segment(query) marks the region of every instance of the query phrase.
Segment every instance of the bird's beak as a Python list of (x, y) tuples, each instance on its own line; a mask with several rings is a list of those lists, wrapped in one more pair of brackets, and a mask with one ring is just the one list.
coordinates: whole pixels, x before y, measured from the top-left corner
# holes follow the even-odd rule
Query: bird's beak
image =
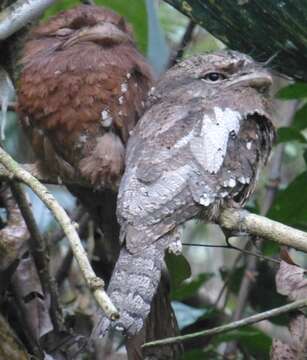
[(76, 44), (76, 43), (92, 41), (90, 42), (97, 42), (103, 45), (103, 44), (108, 45), (129, 42), (131, 41), (131, 37), (126, 33), (122, 31), (115, 25), (111, 23), (102, 23), (91, 27), (87, 27), (82, 29), (78, 31), (72, 36), (65, 41), (61, 47), (63, 49), (70, 47)]
[(242, 75), (237, 78), (233, 80), (229, 83), (229, 86), (235, 85), (239, 85), (251, 87), (258, 89), (256, 90), (263, 89), (269, 89), (273, 82), (272, 77), (270, 73), (264, 70), (254, 70), (256, 71), (246, 74)]

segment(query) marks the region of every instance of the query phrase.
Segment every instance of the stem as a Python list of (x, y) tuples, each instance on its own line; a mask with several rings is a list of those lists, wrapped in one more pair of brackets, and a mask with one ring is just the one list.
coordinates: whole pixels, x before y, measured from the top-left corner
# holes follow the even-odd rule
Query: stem
[(112, 320), (119, 318), (119, 314), (117, 310), (106, 293), (103, 289), (104, 284), (103, 280), (97, 277), (91, 266), (86, 253), (82, 245), (79, 237), (74, 225), (65, 211), (58, 203), (46, 187), (42, 184), (28, 172), (21, 168), (19, 164), (8, 154), (0, 147), (0, 162), (21, 181), (28, 185), (44, 203), (47, 206), (63, 229), (66, 236), (69, 242), (80, 269), (85, 280), (97, 302), (108, 317)]
[(257, 322), (277, 316), (307, 306), (307, 299), (302, 299), (283, 306), (270, 310), (236, 321), (230, 323), (222, 326), (214, 327), (214, 328), (176, 337), (168, 338), (151, 342), (144, 344), (143, 348), (164, 345), (174, 343), (181, 341), (185, 341), (201, 337), (218, 334), (237, 329), (247, 325), (253, 324)]
[(32, 212), (30, 208), (25, 194), (20, 184), (13, 182), (11, 184), (11, 189), (30, 233), (29, 245), (30, 244), (31, 251), (40, 279), (44, 292), (49, 294), (51, 302), (50, 309), (52, 321), (54, 326), (57, 331), (60, 331), (64, 329), (61, 306), (59, 301), (57, 288), (54, 277), (51, 275), (49, 267), (49, 257), (47, 253), (47, 247), (44, 239), (41, 235), (38, 228)]

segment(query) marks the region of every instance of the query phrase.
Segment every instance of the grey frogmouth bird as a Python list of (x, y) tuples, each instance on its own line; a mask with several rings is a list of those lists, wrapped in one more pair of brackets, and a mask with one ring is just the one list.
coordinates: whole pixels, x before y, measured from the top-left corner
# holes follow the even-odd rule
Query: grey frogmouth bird
[[(167, 72), (151, 91), (149, 96), (147, 110), (136, 126), (128, 142), (125, 173), (121, 181), (118, 198), (117, 214), (121, 229), (121, 235), (123, 246), (109, 285), (108, 292), (121, 314), (120, 319), (112, 324), (118, 329), (132, 335), (140, 330), (149, 311), (151, 302), (160, 278), (165, 249), (178, 247), (179, 231), (182, 224), (193, 218), (198, 218), (206, 222), (216, 221), (222, 209), (237, 206), (243, 206), (253, 192), (262, 165), (266, 163), (274, 140), (275, 133), (270, 109), (271, 103), (268, 94), (272, 79), (268, 71), (248, 56), (234, 51), (223, 51), (211, 54), (195, 56), (175, 66)], [(94, 331), (94, 335), (102, 335), (110, 327), (110, 321), (103, 317)]]

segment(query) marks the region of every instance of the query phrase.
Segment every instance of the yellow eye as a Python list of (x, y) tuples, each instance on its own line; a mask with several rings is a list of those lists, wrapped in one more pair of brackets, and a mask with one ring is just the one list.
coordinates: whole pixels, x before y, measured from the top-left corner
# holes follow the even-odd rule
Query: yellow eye
[(224, 74), (217, 72), (210, 72), (206, 74), (201, 78), (209, 82), (216, 82), (221, 81), (227, 78), (226, 77)]

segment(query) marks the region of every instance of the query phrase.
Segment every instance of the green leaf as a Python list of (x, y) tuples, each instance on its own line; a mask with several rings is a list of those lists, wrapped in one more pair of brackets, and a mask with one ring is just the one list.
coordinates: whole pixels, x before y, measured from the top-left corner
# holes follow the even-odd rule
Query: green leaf
[[(146, 53), (147, 47), (148, 27), (147, 24), (147, 14), (145, 0), (131, 0), (127, 1), (117, 0), (97, 0), (96, 3), (97, 5), (104, 6), (122, 15), (133, 28), (133, 32), (139, 49), (144, 53)], [(51, 16), (56, 15), (60, 11), (66, 10), (72, 7), (80, 5), (80, 2), (76, 0), (62, 0), (61, 2), (57, 2), (46, 11), (43, 19), (47, 19)]]
[(182, 283), (185, 280), (191, 276), (191, 269), (189, 264), (185, 257), (182, 255), (177, 256), (173, 254), (167, 253), (165, 257), (165, 260), (169, 273), (170, 276), (171, 290), (178, 288)]
[(301, 143), (306, 143), (306, 138), (302, 135), (300, 131), (292, 127), (282, 127), (277, 130), (277, 143), (284, 143), (286, 142), (297, 141)]
[(198, 274), (195, 278), (190, 281), (185, 282), (179, 287), (173, 290), (171, 294), (171, 298), (175, 300), (183, 300), (188, 298), (196, 294), (197, 292), (204, 283), (211, 278), (213, 274), (209, 273), (200, 273), (202, 274)]
[(280, 245), (273, 241), (266, 240), (263, 244), (262, 249), (263, 256), (264, 255), (270, 257), (272, 257), (276, 255), (280, 252)]
[(276, 97), (283, 100), (298, 99), (300, 99), (307, 98), (307, 83), (299, 82), (297, 82), (297, 83), (289, 85), (288, 86), (283, 88), (277, 92)]
[(294, 179), (294, 181), (288, 185), (288, 187), (284, 190), (279, 191), (271, 208), (268, 214), (269, 218), (294, 226), (299, 226), (302, 224), (307, 224), (307, 170)]
[(50, 17), (55, 15), (61, 11), (63, 11), (73, 7), (76, 6), (80, 5), (80, 2), (76, 0), (63, 0), (59, 2), (56, 2), (45, 11), (43, 18), (43, 20), (47, 20)]
[(217, 335), (213, 341), (215, 345), (225, 342), (233, 341), (237, 341), (246, 349), (247, 349), (249, 354), (254, 356), (258, 359), (259, 358), (263, 359), (261, 360), (269, 359), (269, 356), (271, 344), (271, 338), (259, 331), (251, 327), (245, 327), (242, 329), (236, 330), (223, 334)]
[(205, 359), (203, 350), (199, 349), (195, 349), (185, 352), (183, 356), (180, 360), (194, 360)]
[(302, 130), (306, 128), (307, 128), (307, 103), (301, 107), (296, 113), (294, 117), (292, 126), (298, 130)]
[(139, 49), (145, 54), (147, 49), (148, 32), (147, 19), (147, 14), (145, 0), (131, 0), (127, 1), (119, 0), (96, 0), (96, 4), (104, 6), (109, 8), (113, 10), (123, 16), (133, 28), (133, 32)]

